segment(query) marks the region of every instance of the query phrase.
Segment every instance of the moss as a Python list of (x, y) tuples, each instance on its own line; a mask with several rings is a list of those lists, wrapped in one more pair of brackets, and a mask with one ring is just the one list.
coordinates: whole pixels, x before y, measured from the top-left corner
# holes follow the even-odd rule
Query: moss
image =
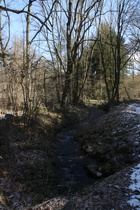
[(113, 173), (112, 166), (110, 163), (106, 163), (102, 168), (102, 172), (104, 176), (108, 176), (112, 174)]

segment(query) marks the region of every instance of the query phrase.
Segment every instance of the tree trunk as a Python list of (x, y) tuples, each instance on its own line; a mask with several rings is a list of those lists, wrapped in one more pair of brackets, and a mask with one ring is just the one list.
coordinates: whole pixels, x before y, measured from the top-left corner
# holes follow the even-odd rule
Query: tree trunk
[(23, 94), (24, 106), (24, 113), (25, 119), (28, 121), (29, 120), (31, 116), (30, 117), (31, 105), (30, 93), (31, 89), (31, 83), (30, 66), (30, 13), (32, 4), (32, 0), (29, 0), (28, 8), (28, 12), (29, 12), (26, 17), (26, 48), (25, 53), (26, 51), (25, 62), (25, 67), (24, 71), (25, 79), (24, 77), (25, 82), (22, 83)]
[(65, 75), (65, 83), (62, 96), (61, 105), (62, 108), (66, 107), (66, 105), (68, 98), (67, 98), (70, 91), (71, 79), (71, 75), (73, 71), (73, 65), (71, 53), (72, 52), (71, 47), (72, 43), (71, 42), (71, 32), (70, 28), (72, 15), (72, 0), (69, 0), (68, 18), (67, 25), (67, 68), (66, 72), (67, 71)]

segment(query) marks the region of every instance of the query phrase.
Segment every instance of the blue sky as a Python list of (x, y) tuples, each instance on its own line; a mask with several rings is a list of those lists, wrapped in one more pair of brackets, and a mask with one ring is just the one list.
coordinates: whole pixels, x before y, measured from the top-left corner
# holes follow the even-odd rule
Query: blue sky
[[(12, 39), (15, 35), (17, 36), (21, 35), (21, 30), (22, 32), (21, 25), (22, 27), (21, 22), (21, 15), (18, 15), (14, 13), (10, 12), (9, 11), (10, 21), (11, 37)], [(14, 9), (21, 9), (22, 7), (22, 6), (21, 2), (23, 3), (23, 1), (18, 1), (19, 2), (12, 0), (14, 1), (9, 1), (11, 0), (7, 1), (6, 0), (7, 6), (8, 7)], [(5, 14), (6, 14), (3, 10), (2, 12), (2, 25), (3, 23), (4, 25), (6, 21)], [(1, 3), (3, 7), (4, 5), (3, 1), (2, 3)], [(5, 25), (6, 29), (5, 32), (7, 29), (6, 25)]]
[[(10, 42), (11, 44), (14, 40), (15, 39), (22, 39), (23, 37), (23, 29), (25, 32), (25, 14), (18, 14), (11, 12), (9, 12), (10, 20), (10, 34), (11, 34), (10, 38)], [(6, 2), (6, 6), (11, 9), (20, 10), (22, 10), (28, 4), (28, 0), (24, 1), (25, 0), (18, 0), (20, 1), (14, 0), (7, 0)], [(3, 35), (3, 36), (6, 41), (6, 37), (8, 37), (7, 19), (6, 16), (5, 18), (6, 12), (2, 11), (2, 25), (4, 26)], [(3, 0), (1, 4), (3, 7), (4, 5)], [(10, 49), (10, 46), (9, 47)]]

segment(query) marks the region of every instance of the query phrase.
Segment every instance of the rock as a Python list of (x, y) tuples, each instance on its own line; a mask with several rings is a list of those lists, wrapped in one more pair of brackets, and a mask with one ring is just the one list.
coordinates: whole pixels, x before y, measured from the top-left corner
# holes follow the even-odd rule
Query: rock
[(108, 112), (110, 110), (110, 106), (111, 106), (109, 102), (105, 102), (107, 103), (102, 103), (100, 106), (100, 107), (103, 111)]
[(6, 118), (9, 122), (13, 122), (14, 120), (14, 115), (12, 114), (8, 114), (8, 112), (5, 116), (5, 120)]
[(71, 201), (70, 201), (67, 203), (66, 204), (62, 209), (63, 210), (72, 210), (76, 209), (76, 205), (75, 202)]
[(86, 168), (89, 173), (94, 177), (97, 178), (101, 178), (102, 176), (102, 171), (101, 173), (98, 169), (99, 167), (95, 164), (89, 164), (91, 165), (87, 165)]
[(108, 176), (112, 174), (113, 173), (112, 166), (110, 163), (106, 163), (102, 168), (102, 172), (104, 176)]
[(92, 146), (88, 146), (85, 150), (86, 153), (92, 153), (93, 151), (93, 150)]
[(103, 174), (101, 172), (97, 171), (96, 174), (97, 178), (101, 178)]

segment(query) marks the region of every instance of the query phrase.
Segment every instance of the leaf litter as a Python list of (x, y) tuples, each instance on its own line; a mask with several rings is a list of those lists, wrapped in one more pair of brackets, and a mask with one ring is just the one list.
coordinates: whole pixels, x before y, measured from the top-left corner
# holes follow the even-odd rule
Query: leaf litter
[[(30, 207), (32, 200), (32, 193), (27, 193), (23, 183), (18, 182), (17, 185), (11, 187), (12, 182), (9, 178), (10, 170), (3, 170), (2, 175), (0, 180), (4, 187), (4, 182), (5, 184), (4, 194), (2, 192), (0, 196), (1, 205), (1, 209), (8, 209), (11, 204), (9, 202), (13, 202), (11, 209), (59, 209), (68, 209), (67, 207), (71, 206), (71, 209), (109, 209), (140, 209), (140, 133), (139, 129), (140, 125), (140, 103), (134, 103), (130, 104), (122, 104), (117, 107), (113, 109), (105, 116), (95, 124), (91, 126), (89, 130), (86, 127), (86, 129), (89, 134), (85, 141), (85, 136), (83, 142), (83, 133), (81, 133), (81, 137), (80, 142), (83, 143), (84, 141), (84, 149), (89, 148), (89, 152), (87, 149), (87, 155), (92, 155), (90, 154), (94, 151), (95, 145), (97, 150), (102, 146), (107, 147), (106, 145), (107, 143), (111, 144), (111, 142), (119, 142), (115, 145), (116, 147), (119, 145), (120, 156), (122, 155), (121, 152), (123, 152), (123, 147), (127, 152), (128, 147), (130, 147), (128, 151), (132, 154), (128, 157), (131, 159), (130, 163), (123, 162), (123, 155), (122, 160), (118, 158), (116, 161), (116, 162), (121, 160), (122, 168), (121, 166), (118, 171), (111, 175), (96, 182), (96, 184), (85, 189), (81, 192), (77, 192), (74, 196), (65, 198), (57, 198), (49, 199), (44, 202), (39, 204), (38, 206)], [(20, 160), (21, 156), (25, 156), (21, 153), (19, 153), (18, 160), (20, 165), (22, 165), (22, 160)], [(1, 159), (5, 158), (5, 160), (7, 159), (6, 165), (9, 166), (8, 159), (5, 154), (5, 157), (1, 156)], [(28, 151), (27, 156), (29, 158), (25, 158), (28, 163), (31, 153)], [(98, 143), (94, 140), (100, 137)], [(4, 149), (11, 149), (11, 144), (9, 147)], [(13, 158), (13, 154), (10, 153), (11, 158)], [(1, 138), (5, 138), (4, 134)], [(107, 151), (109, 152), (109, 145)], [(16, 148), (16, 145), (12, 146)], [(110, 147), (112, 149), (115, 147)], [(11, 188), (13, 192), (11, 193)], [(3, 195), (5, 194), (8, 196)]]

